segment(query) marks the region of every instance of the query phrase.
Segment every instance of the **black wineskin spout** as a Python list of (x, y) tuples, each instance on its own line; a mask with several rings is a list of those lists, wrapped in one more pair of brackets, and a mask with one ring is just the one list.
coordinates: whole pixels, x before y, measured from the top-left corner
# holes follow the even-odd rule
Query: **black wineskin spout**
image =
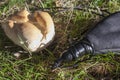
[(53, 67), (52, 66), (53, 69), (59, 67), (62, 62), (65, 61), (70, 61), (75, 60), (81, 56), (83, 56), (85, 54), (89, 53), (93, 53), (94, 52), (93, 47), (87, 39), (86, 40), (82, 40), (73, 46), (72, 46), (65, 52), (63, 54), (60, 58), (55, 61)]

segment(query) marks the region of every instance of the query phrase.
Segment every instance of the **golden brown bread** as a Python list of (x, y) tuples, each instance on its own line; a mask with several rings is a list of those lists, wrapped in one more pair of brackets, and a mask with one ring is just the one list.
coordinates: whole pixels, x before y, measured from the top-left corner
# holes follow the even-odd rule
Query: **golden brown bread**
[[(30, 15), (28, 11), (26, 10), (21, 10), (21, 11), (16, 14), (15, 14), (9, 18), (10, 19), (6, 22), (2, 23), (2, 27), (6, 35), (16, 44), (20, 46), (26, 50), (31, 52), (35, 52), (39, 51), (43, 49), (47, 46), (48, 46), (51, 41), (52, 41), (55, 34), (54, 25), (53, 21), (50, 15), (46, 12), (39, 11), (35, 11), (34, 13)], [(27, 16), (29, 15), (30, 17)]]

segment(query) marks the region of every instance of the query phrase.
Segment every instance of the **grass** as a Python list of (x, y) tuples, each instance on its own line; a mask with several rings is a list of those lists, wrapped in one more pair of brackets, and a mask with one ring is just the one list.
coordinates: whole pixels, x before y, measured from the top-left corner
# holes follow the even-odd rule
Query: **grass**
[[(64, 51), (68, 48), (67, 47), (79, 40), (83, 37), (87, 30), (91, 29), (102, 17), (92, 13), (91, 11), (96, 11), (94, 12), (100, 13), (99, 10), (103, 8), (108, 10), (108, 11), (112, 13), (118, 11), (120, 11), (120, 1), (118, 0), (85, 0), (84, 2), (79, 0), (69, 0), (71, 1), (65, 0), (40, 0), (36, 1), (32, 0), (4, 0), (7, 2), (1, 2), (0, 7), (0, 20), (1, 22), (5, 19), (11, 14), (15, 12), (15, 11), (25, 7), (26, 6), (31, 12), (37, 9), (43, 10), (41, 9), (44, 8), (51, 8), (49, 9), (44, 9), (44, 10), (49, 12), (54, 20), (56, 30), (56, 34), (55, 39), (52, 44), (45, 49), (39, 52), (40, 53), (34, 53), (30, 58), (27, 54), (23, 54), (19, 59), (14, 57), (12, 53), (22, 49), (15, 45), (5, 36), (5, 35), (2, 29), (0, 27), (0, 76), (0, 80), (99, 80), (103, 79), (104, 80), (108, 80), (112, 79), (119, 80), (120, 78), (120, 57), (119, 55), (115, 55), (111, 53), (105, 54), (103, 55), (101, 54), (94, 56), (89, 60), (84, 61), (80, 63), (78, 68), (71, 69), (65, 68), (60, 68), (54, 71), (52, 71), (50, 67), (54, 60), (59, 57), (62, 53)], [(86, 7), (84, 11), (80, 10), (76, 10), (70, 9), (66, 10), (60, 9), (62, 10), (55, 9), (52, 7), (74, 7), (78, 5), (82, 5), (80, 6)], [(68, 63), (64, 63), (64, 65), (68, 65), (73, 64), (76, 62), (74, 61)], [(80, 58), (81, 59), (88, 56), (86, 55)], [(91, 9), (87, 6), (92, 7), (96, 9)], [(6, 48), (6, 46), (10, 46), (10, 48)]]

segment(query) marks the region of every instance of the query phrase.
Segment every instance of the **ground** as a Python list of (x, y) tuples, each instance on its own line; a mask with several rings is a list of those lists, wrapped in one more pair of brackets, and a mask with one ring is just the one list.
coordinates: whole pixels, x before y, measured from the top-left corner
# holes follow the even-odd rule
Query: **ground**
[[(115, 80), (119, 80), (120, 78), (120, 56), (112, 53), (108, 53), (104, 55), (101, 54), (99, 55), (94, 56), (90, 59), (79, 63), (79, 67), (70, 69), (68, 68), (59, 68), (55, 70), (51, 70), (51, 66), (56, 59), (71, 45), (83, 38), (87, 31), (93, 27), (99, 21), (105, 17), (103, 17), (94, 13), (96, 13), (100, 14), (102, 10), (106, 10), (111, 13), (113, 13), (117, 11), (120, 11), (120, 1), (118, 0), (86, 0), (82, 1), (78, 0), (4, 0), (0, 1), (0, 22), (2, 23), (8, 16), (12, 14), (16, 11), (21, 9), (25, 7), (31, 12), (35, 11), (36, 10), (42, 10), (46, 11), (51, 14), (55, 24), (55, 29), (56, 33), (54, 41), (45, 49), (41, 51), (38, 53), (33, 53), (31, 57), (29, 54), (22, 54), (20, 58), (13, 57), (13, 53), (19, 50), (24, 50), (17, 46), (7, 38), (0, 26), (0, 76), (0, 80), (110, 80), (114, 79)], [(68, 66), (73, 64), (77, 61), (71, 61), (73, 62), (64, 63), (64, 66)], [(86, 55), (82, 57), (79, 59), (81, 60), (90, 56)], [(78, 6), (83, 9), (76, 9), (74, 8)], [(104, 15), (107, 16), (107, 14)]]

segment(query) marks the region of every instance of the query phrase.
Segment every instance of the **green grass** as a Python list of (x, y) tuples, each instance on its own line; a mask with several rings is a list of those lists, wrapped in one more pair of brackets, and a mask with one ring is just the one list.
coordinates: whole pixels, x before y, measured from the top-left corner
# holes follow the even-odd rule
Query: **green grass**
[[(5, 0), (6, 2), (2, 4), (0, 4), (0, 20), (1, 22), (5, 19), (11, 14), (15, 12), (16, 10), (20, 10), (26, 6), (31, 12), (36, 10), (37, 9), (46, 8), (50, 8), (52, 9), (46, 10), (44, 11), (48, 11), (51, 15), (54, 20), (56, 32), (55, 41), (54, 39), (53, 43), (44, 50), (40, 51), (39, 53), (35, 53), (30, 57), (29, 58), (29, 54), (24, 54), (18, 59), (13, 56), (13, 52), (17, 51), (22, 49), (17, 46), (13, 44), (5, 35), (3, 31), (0, 26), (0, 76), (0, 80), (95, 80), (108, 79), (108, 80), (112, 79), (119, 80), (120, 78), (120, 57), (119, 55), (115, 55), (111, 53), (106, 54), (102, 55), (102, 54), (94, 56), (89, 60), (84, 61), (80, 63), (79, 64), (78, 68), (69, 69), (67, 68), (60, 68), (53, 71), (50, 68), (54, 61), (56, 59), (61, 55), (63, 51), (65, 51), (70, 44), (74, 43), (78, 40), (82, 39), (87, 30), (91, 29), (102, 17), (92, 13), (91, 11), (95, 11), (95, 12), (99, 13), (98, 9), (102, 9), (102, 8), (106, 9), (110, 12), (112, 13), (116, 11), (120, 11), (120, 1), (118, 0), (85, 0), (84, 2), (79, 0), (69, 0), (71, 1), (65, 0), (61, 0), (61, 1), (62, 2), (56, 5), (54, 0), (40, 0), (35, 1), (33, 0)], [(79, 10), (71, 10), (73, 9), (59, 11), (59, 10), (53, 8), (54, 7), (74, 7), (78, 5), (83, 5), (81, 6), (86, 7), (85, 11)], [(64, 63), (64, 65), (71, 65), (75, 63), (75, 61), (73, 61), (68, 63)], [(96, 8), (94, 9), (86, 8), (89, 6), (90, 7)], [(81, 59), (87, 57), (87, 55), (84, 56), (79, 59)], [(5, 48), (5, 46), (10, 46), (10, 48)], [(56, 1), (60, 1), (60, 0), (56, 0)]]

